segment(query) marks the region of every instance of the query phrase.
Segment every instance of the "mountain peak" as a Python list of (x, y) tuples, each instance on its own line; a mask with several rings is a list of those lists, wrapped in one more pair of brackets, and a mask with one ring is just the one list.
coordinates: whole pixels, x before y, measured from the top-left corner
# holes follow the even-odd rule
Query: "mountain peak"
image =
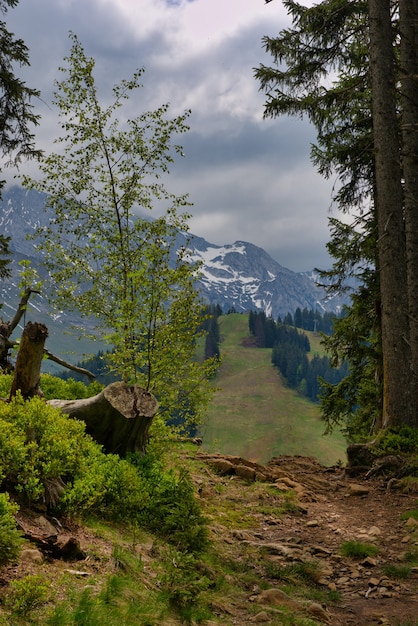
[[(284, 267), (277, 262), (263, 249), (251, 243), (239, 240), (231, 244), (215, 245), (198, 236), (192, 236), (192, 240), (187, 242), (193, 260), (201, 262), (201, 276), (198, 282), (198, 287), (204, 299), (211, 304), (219, 304), (224, 311), (234, 308), (238, 312), (253, 310), (261, 310), (274, 318), (294, 312), (298, 307), (324, 311), (338, 312), (345, 301), (339, 298), (330, 299), (324, 290), (315, 284), (315, 273), (296, 273)], [(6, 188), (1, 202), (0, 227), (3, 234), (12, 238), (11, 247), (15, 256), (32, 258), (35, 266), (39, 258), (34, 249), (34, 244), (25, 237), (38, 226), (49, 224), (49, 217), (43, 210), (45, 203), (45, 195), (33, 190), (29, 191), (17, 186)], [(186, 245), (186, 238), (180, 234), (179, 245)]]

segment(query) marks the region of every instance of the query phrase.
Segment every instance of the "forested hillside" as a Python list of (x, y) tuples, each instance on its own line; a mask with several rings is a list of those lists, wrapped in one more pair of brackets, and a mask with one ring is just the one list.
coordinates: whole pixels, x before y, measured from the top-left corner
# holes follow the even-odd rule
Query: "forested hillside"
[(208, 409), (202, 431), (203, 445), (207, 450), (239, 455), (262, 462), (280, 454), (304, 454), (316, 457), (325, 464), (331, 464), (344, 459), (346, 443), (342, 435), (337, 432), (332, 436), (322, 436), (326, 426), (321, 420), (318, 406), (288, 387), (271, 362), (271, 349), (256, 347), (248, 326), (248, 315), (232, 314), (219, 317), (221, 341), (220, 346), (222, 362), (215, 381), (217, 389)]
[(329, 357), (312, 350), (307, 334), (300, 329), (309, 329), (320, 340), (319, 330), (325, 334), (331, 334), (333, 316), (326, 314), (322, 316), (319, 312), (304, 310), (305, 315), (298, 309), (293, 319), (291, 314), (286, 315), (284, 323), (279, 319), (277, 323), (263, 313), (249, 312), (249, 331), (254, 336), (257, 347), (272, 348), (272, 362), (279, 370), (289, 387), (296, 390), (303, 396), (314, 402), (319, 400), (324, 382), (335, 386), (348, 375), (348, 365), (346, 361), (336, 367), (332, 366)]

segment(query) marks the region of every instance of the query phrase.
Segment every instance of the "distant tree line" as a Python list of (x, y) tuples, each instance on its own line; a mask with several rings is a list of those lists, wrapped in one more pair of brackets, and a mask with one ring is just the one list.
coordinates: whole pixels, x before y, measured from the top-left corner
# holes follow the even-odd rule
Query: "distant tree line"
[(205, 311), (206, 317), (202, 325), (203, 328), (206, 332), (204, 354), (204, 359), (208, 359), (213, 357), (220, 358), (220, 350), (219, 346), (220, 342), (220, 336), (218, 319), (222, 314), (222, 308), (218, 305), (208, 305)]
[[(332, 367), (328, 357), (315, 355), (309, 360), (310, 344), (307, 334), (294, 326), (294, 318), (289, 314), (285, 317), (286, 323), (279, 319), (277, 323), (263, 312), (249, 312), (249, 331), (255, 338), (257, 347), (272, 348), (272, 362), (279, 370), (286, 381), (287, 385), (312, 401), (317, 402), (321, 392), (321, 381), (332, 384), (338, 384), (348, 373), (348, 365), (344, 363), (338, 367)], [(325, 327), (328, 323), (328, 313), (326, 319), (321, 319), (322, 315), (314, 313), (314, 317), (306, 315), (305, 322), (317, 320), (317, 327)], [(299, 314), (295, 314), (296, 321), (300, 319)]]
[(332, 334), (334, 321), (336, 317), (336, 313), (324, 312), (322, 315), (320, 311), (304, 308), (302, 309), (298, 307), (293, 316), (289, 311), (282, 321), (280, 317), (278, 319), (278, 323), (282, 323), (290, 326), (294, 326), (305, 330), (321, 332), (327, 335)]
[[(219, 349), (220, 338), (218, 318), (222, 313), (222, 308), (218, 305), (208, 305), (202, 313), (204, 319), (200, 328), (206, 332), (203, 358), (206, 360), (213, 357), (220, 358), (220, 347)], [(118, 378), (116, 374), (111, 370), (109, 359), (110, 351), (101, 351), (76, 363), (77, 366), (86, 369), (95, 375), (97, 381), (105, 385), (115, 382)], [(64, 380), (72, 379), (78, 381), (85, 382), (85, 375), (73, 371), (69, 372), (66, 368), (55, 375)]]
[[(76, 366), (86, 369), (95, 375), (96, 380), (103, 385), (108, 385), (118, 380), (117, 375), (113, 372), (109, 366), (109, 351), (102, 351), (102, 350), (94, 355), (88, 357), (82, 361), (76, 362)], [(64, 380), (74, 379), (75, 381), (86, 382), (86, 376), (83, 374), (65, 369), (57, 373), (56, 376)]]

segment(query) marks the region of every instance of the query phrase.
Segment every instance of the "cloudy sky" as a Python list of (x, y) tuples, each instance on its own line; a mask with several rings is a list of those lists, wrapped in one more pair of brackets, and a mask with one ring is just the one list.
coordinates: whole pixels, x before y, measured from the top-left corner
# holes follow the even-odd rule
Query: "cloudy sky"
[(132, 103), (139, 113), (169, 102), (173, 116), (191, 108), (190, 132), (180, 138), (186, 155), (173, 166), (167, 188), (174, 193), (188, 193), (193, 204), (190, 231), (212, 243), (221, 244), (244, 240), (264, 248), (279, 263), (295, 271), (329, 267), (330, 263), (325, 247), (329, 237), (328, 218), (330, 214), (332, 181), (323, 181), (309, 161), (310, 142), (314, 140), (314, 133), (306, 122), (288, 118), (263, 120), (263, 97), (253, 76), (253, 68), (270, 60), (262, 48), (262, 35), (274, 35), (290, 23), (280, 0), (274, 0), (267, 4), (260, 0), (20, 0), (18, 6), (9, 12), (6, 18), (9, 29), (24, 40), (30, 51), (31, 67), (20, 74), (30, 86), (42, 91), (42, 100), (36, 106), (43, 119), (37, 133), (39, 147), (48, 150), (59, 131), (51, 102), (54, 79), (59, 78), (58, 67), (70, 50), (69, 30), (74, 32), (88, 55), (96, 60), (96, 79), (104, 88), (131, 76), (136, 67), (144, 67), (143, 88)]

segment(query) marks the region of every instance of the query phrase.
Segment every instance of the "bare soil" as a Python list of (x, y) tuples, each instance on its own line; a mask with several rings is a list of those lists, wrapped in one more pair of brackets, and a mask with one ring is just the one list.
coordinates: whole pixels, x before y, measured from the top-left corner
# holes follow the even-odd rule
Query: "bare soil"
[[(418, 494), (406, 494), (388, 490), (386, 477), (382, 476), (366, 480), (364, 476), (349, 478), (343, 468), (324, 468), (316, 460), (305, 457), (283, 457), (274, 460), (265, 467), (282, 477), (287, 477), (297, 483), (295, 487), (301, 507), (293, 513), (278, 515), (255, 514), (253, 518), (257, 524), (248, 532), (231, 534), (243, 544), (242, 548), (275, 544), (290, 548), (295, 554), (295, 558), (270, 555), (263, 556), (284, 565), (308, 558), (322, 564), (325, 574), (317, 583), (318, 589), (338, 591), (339, 601), (323, 603), (324, 614), (316, 623), (327, 623), (333, 626), (367, 626), (383, 624), (387, 626), (418, 626), (418, 567), (412, 567), (407, 579), (399, 580), (387, 574), (387, 566), (406, 566), (405, 553), (418, 552), (418, 525), (412, 519), (401, 519), (402, 514), (418, 508)], [(257, 614), (263, 607), (256, 608), (259, 589), (249, 590), (247, 611), (244, 601), (236, 606), (236, 614), (229, 623), (244, 626), (257, 623)], [(378, 554), (373, 558), (350, 558), (341, 556), (341, 546), (344, 541), (354, 541), (377, 546)], [(261, 572), (260, 588), (286, 589), (286, 582), (271, 578)], [(258, 493), (268, 511), (268, 498), (275, 499), (269, 488), (268, 495)], [(232, 485), (240, 478), (230, 478), (231, 489), (229, 495), (233, 499), (239, 497)], [(274, 620), (274, 614), (267, 610), (268, 624), (288, 623)], [(357, 486), (367, 489), (367, 493), (360, 495), (350, 495), (357, 492)], [(251, 507), (251, 489), (247, 488), (247, 506)]]
[[(374, 624), (418, 624), (418, 568), (410, 574), (408, 579), (401, 581), (388, 578), (384, 573), (385, 565), (399, 566), (407, 551), (418, 550), (418, 535), (413, 532), (416, 526), (408, 526), (406, 520), (401, 520), (401, 514), (407, 511), (417, 509), (417, 496), (404, 494), (388, 490), (385, 476), (366, 481), (363, 477), (347, 478), (343, 470), (329, 470), (314, 464), (306, 464), (293, 458), (288, 464), (285, 459), (280, 465), (288, 468), (296, 480), (309, 487), (313, 479), (313, 487), (306, 496), (307, 515), (299, 518), (282, 517), (278, 526), (267, 530), (268, 540), (282, 539), (284, 532), (289, 541), (297, 541), (303, 545), (318, 546), (330, 552), (333, 572), (329, 579), (342, 596), (341, 603), (326, 607), (330, 614), (330, 623), (334, 626), (364, 626)], [(366, 560), (350, 560), (338, 558), (342, 540), (375, 543), (379, 549), (375, 565), (371, 566)], [(366, 487), (369, 491), (367, 495), (350, 495), (349, 487), (354, 484)], [(324, 482), (322, 489), (318, 486), (317, 478)], [(338, 582), (347, 578), (346, 582)], [(311, 523), (317, 520), (317, 525)]]

